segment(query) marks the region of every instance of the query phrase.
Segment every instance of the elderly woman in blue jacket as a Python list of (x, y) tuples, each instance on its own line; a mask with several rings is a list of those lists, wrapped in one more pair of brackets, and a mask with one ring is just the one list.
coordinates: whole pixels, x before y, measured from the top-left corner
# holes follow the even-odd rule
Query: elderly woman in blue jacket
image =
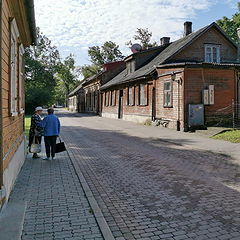
[(54, 109), (52, 108), (50, 108), (46, 111), (48, 111), (48, 115), (42, 120), (41, 125), (43, 129), (44, 135), (44, 139), (46, 151), (46, 158), (43, 159), (46, 160), (50, 160), (50, 156), (51, 156), (53, 160), (55, 157), (55, 150), (57, 137), (59, 136), (60, 132), (60, 122), (57, 116), (55, 115), (54, 114)]

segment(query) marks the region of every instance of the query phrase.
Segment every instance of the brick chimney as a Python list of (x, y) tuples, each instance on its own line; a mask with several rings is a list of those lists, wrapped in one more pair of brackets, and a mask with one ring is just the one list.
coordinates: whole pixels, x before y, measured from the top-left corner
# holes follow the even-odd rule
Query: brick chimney
[(187, 21), (187, 22), (184, 23), (184, 36), (186, 36), (192, 33), (192, 22)]
[(160, 40), (161, 47), (162, 46), (170, 43), (170, 37), (162, 37)]

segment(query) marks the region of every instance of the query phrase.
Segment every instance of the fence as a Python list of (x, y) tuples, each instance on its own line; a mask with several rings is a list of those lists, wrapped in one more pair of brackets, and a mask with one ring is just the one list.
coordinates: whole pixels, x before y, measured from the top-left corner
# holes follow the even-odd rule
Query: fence
[(232, 125), (234, 129), (240, 129), (240, 104), (238, 103), (233, 103), (232, 106), (232, 115), (233, 123)]
[(233, 102), (232, 104), (223, 108), (216, 110), (215, 114), (210, 116), (207, 116), (207, 120), (206, 124), (209, 126), (224, 127), (230, 127), (234, 129), (240, 129), (240, 105), (239, 103), (235, 103)]

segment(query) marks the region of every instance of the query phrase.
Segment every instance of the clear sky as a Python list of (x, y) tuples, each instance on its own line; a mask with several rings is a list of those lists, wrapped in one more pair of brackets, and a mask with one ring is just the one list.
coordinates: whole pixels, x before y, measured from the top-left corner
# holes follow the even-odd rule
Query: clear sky
[(160, 38), (164, 36), (170, 36), (172, 41), (180, 38), (183, 34), (183, 23), (187, 20), (193, 22), (193, 30), (196, 30), (217, 20), (225, 16), (230, 17), (237, 12), (237, 4), (238, 0), (35, 0), (36, 21), (41, 30), (59, 49), (62, 57), (64, 57), (72, 53), (74, 54), (78, 65), (90, 64), (87, 54), (88, 46), (101, 45), (106, 41), (110, 40), (115, 42), (120, 46), (120, 50), (126, 55), (130, 54), (130, 50), (126, 47), (125, 43), (131, 39), (137, 28), (148, 28), (153, 34), (153, 40), (159, 42)]

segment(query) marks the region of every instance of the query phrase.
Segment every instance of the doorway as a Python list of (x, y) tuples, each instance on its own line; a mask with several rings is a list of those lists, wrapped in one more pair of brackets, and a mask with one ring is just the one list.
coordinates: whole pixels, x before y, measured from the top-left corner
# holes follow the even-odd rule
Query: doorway
[(123, 90), (119, 90), (119, 99), (118, 114), (118, 119), (122, 119), (123, 117)]

